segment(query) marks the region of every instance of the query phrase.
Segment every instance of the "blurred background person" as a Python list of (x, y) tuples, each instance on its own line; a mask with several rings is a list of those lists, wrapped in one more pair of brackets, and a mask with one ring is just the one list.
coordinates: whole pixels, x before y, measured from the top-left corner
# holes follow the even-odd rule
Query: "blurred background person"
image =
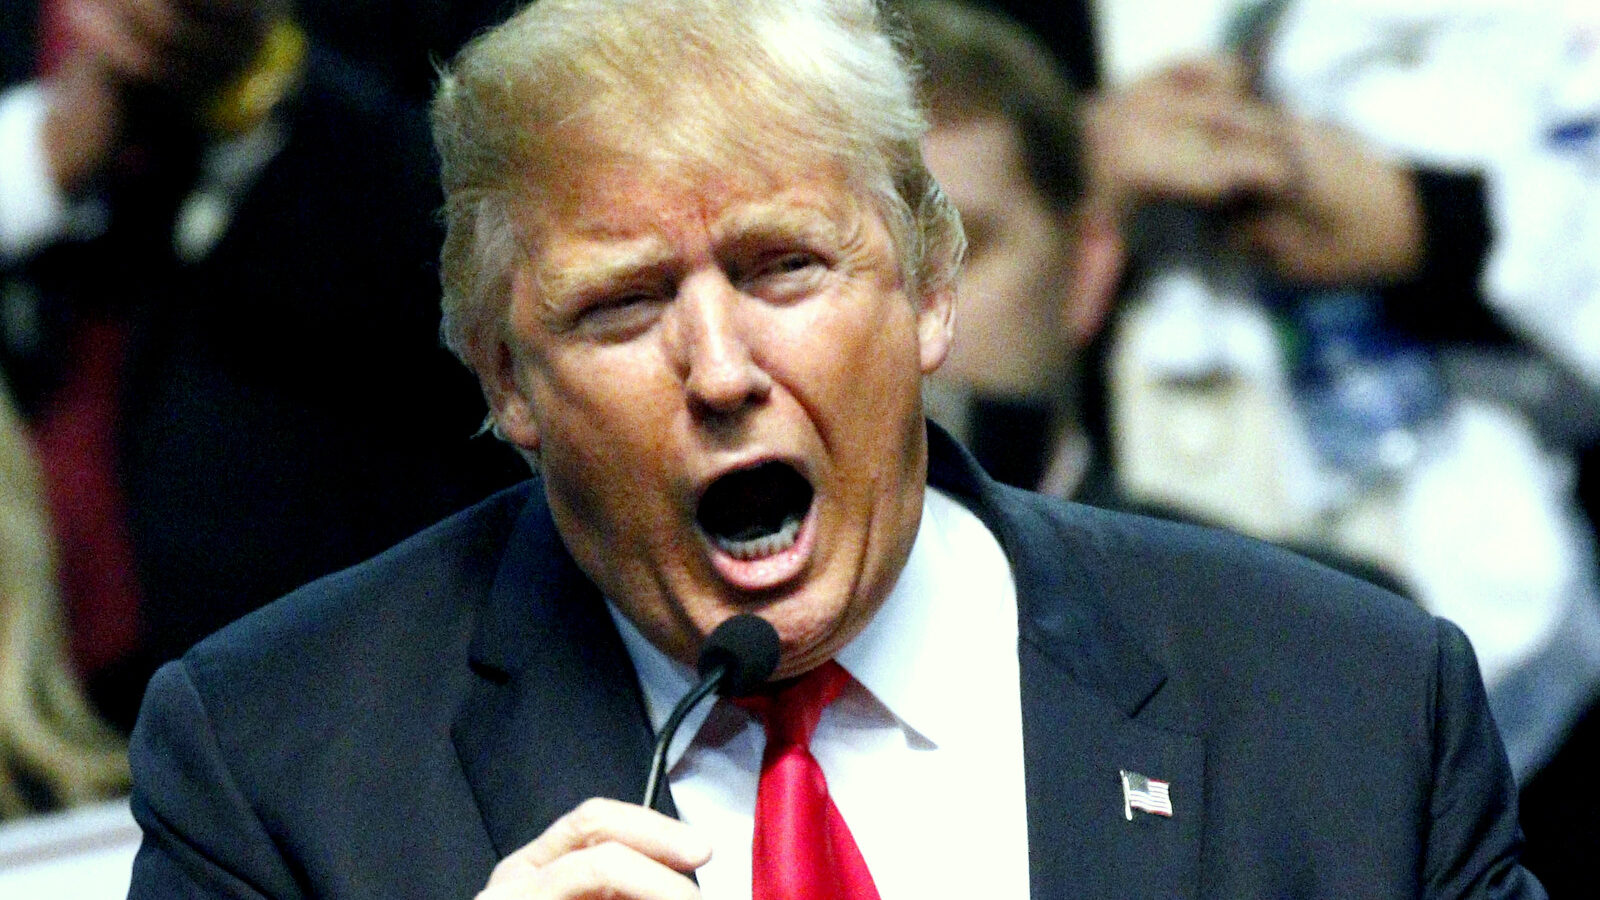
[(38, 469), (28, 440), (8, 398), (0, 394), (0, 821), (120, 795), (127, 789), (128, 777), (124, 743), (90, 710), (66, 651), (65, 632), (54, 576), (52, 545)]
[[(958, 312), (962, 322), (953, 418), (990, 468), (1020, 484), (1217, 523), (1381, 572), (1433, 611), (1459, 621), (1473, 638), (1523, 790), (1530, 864), (1559, 896), (1600, 842), (1584, 811), (1598, 784), (1582, 759), (1592, 751), (1600, 653), (1592, 521), (1595, 387), (1584, 369), (1600, 330), (1581, 328), (1600, 288), (1591, 254), (1572, 251), (1594, 235), (1593, 125), (1600, 107), (1594, 27), (1549, 5), (1474, 4), (1469, 11), (1432, 5), (1306, 3), (1249, 5), (1217, 18), (1219, 55), (1157, 62), (1087, 94), (1080, 113), (1084, 198), (1071, 215), (1037, 215), (1073, 197), (1053, 195), (1050, 169), (1027, 156), (1044, 146), (1008, 87), (999, 105), (1017, 124), (1009, 138), (995, 125), (986, 147), (971, 124), (934, 131), (929, 163), (978, 226)], [(1018, 251), (1010, 282), (983, 283), (986, 226), (997, 220), (993, 245)], [(942, 77), (934, 80), (967, 94), (1002, 65), (969, 66)], [(1129, 261), (1122, 299), (1110, 304), (1098, 290), (1109, 261)], [(1092, 29), (1056, 45), (1068, 55), (1093, 51)], [(1084, 440), (1061, 443), (1058, 423), (1074, 411)], [(1028, 8), (1023, 13), (1058, 27), (1078, 13)], [(1091, 86), (1100, 80), (1081, 59), (1066, 69)], [(1142, 21), (1164, 21), (1144, 3)]]
[(960, 333), (948, 361), (928, 384), (929, 413), (969, 447), (989, 472), (1004, 481), (1062, 496), (1093, 496), (1109, 504), (1104, 439), (1085, 423), (1082, 401), (1093, 402), (1094, 386), (1079, 383), (1093, 372), (1083, 359), (1103, 330), (1125, 263), (1125, 242), (1109, 212), (1087, 201), (1087, 163), (1082, 143), (1080, 97), (1047, 50), (1018, 24), (973, 6), (951, 3), (909, 3), (904, 8), (917, 41), (933, 128), (923, 143), (926, 163), (961, 214), (969, 245), (959, 284)]
[(494, 442), (472, 438), (484, 411), (475, 387), (439, 344), (435, 166), (421, 108), (384, 70), (355, 63), (309, 30), (282, 0), (48, 0), (9, 8), (8, 30), (24, 22), (33, 39), (0, 44), (31, 58), (4, 67), (17, 79), (0, 97), (0, 366), (13, 388), (42, 462), (73, 659), (97, 705), (120, 730), (129, 728), (150, 671), (203, 635), (300, 583), (348, 564), (522, 476), (522, 463)]
[[(1297, 116), (1338, 126), (1412, 171), (1428, 237), (1411, 289), (1368, 291), (1365, 297), (1307, 294), (1290, 298), (1311, 350), (1290, 366), (1321, 458), (1351, 458), (1338, 448), (1388, 447), (1399, 433), (1399, 467), (1386, 460), (1360, 497), (1392, 496), (1389, 518), (1408, 578), (1424, 599), (1454, 604), (1449, 614), (1473, 634), (1496, 697), (1496, 713), (1522, 782), (1523, 817), (1533, 866), (1557, 896), (1589, 890), (1588, 864), (1600, 847), (1591, 812), (1600, 792), (1590, 761), (1600, 749), (1600, 639), (1596, 533), (1600, 504), (1600, 167), (1600, 7), (1556, 0), (1393, 3), (1300, 0), (1266, 6), (1254, 18), (1254, 55), (1259, 93)], [(1436, 384), (1438, 403), (1396, 403), (1366, 386), (1386, 371), (1389, 397), (1417, 398)], [(1326, 361), (1347, 355), (1340, 345), (1355, 347), (1343, 377), (1328, 377)]]
[(450, 58), (471, 35), (505, 19), (528, 0), (297, 0), (296, 17), (307, 32), (404, 97), (424, 105), (433, 93), (439, 63)]
[[(1121, 155), (1130, 148), (1089, 143), (1090, 116), (1106, 115), (1103, 102), (1077, 91), (1047, 49), (1021, 25), (979, 5), (935, 1), (907, 3), (904, 9), (919, 44), (933, 126), (923, 146), (927, 163), (960, 211), (968, 236), (967, 259), (960, 277), (958, 306), (962, 330), (949, 360), (928, 386), (930, 414), (963, 440), (991, 473), (1014, 484), (1103, 506), (1141, 509), (1177, 518), (1204, 519), (1200, 512), (1147, 501), (1124, 491), (1111, 464), (1101, 367), (1129, 257), (1130, 216), (1143, 199), (1132, 186), (1152, 177), (1135, 171), (1137, 163), (1161, 176), (1170, 148), (1146, 147), (1142, 161)], [(1278, 184), (1287, 177), (1263, 121), (1239, 114), (1234, 127), (1271, 152), (1237, 153), (1231, 163), (1188, 174), (1192, 191), (1216, 194)], [(1392, 574), (1326, 546), (1307, 544), (1296, 548), (1392, 589), (1400, 587)], [(1211, 77), (1197, 66), (1191, 78)]]

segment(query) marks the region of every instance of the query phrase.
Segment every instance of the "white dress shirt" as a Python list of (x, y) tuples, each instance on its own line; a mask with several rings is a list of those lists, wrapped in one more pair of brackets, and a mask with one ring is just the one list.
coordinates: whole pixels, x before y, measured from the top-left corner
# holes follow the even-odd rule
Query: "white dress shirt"
[(0, 262), (10, 262), (25, 258), (66, 232), (69, 226), (68, 202), (52, 178), (43, 137), (49, 97), (40, 82), (28, 82), (0, 91)]
[[(810, 747), (828, 779), (829, 789), (885, 898), (959, 897), (1026, 898), (1029, 882), (1015, 586), (999, 542), (969, 510), (931, 488), (926, 493), (919, 532), (904, 571), (876, 617), (835, 659), (856, 679), (824, 713)], [(754, 809), (765, 737), (761, 726), (743, 709), (721, 700), (703, 704), (685, 720), (668, 754), (669, 786), (680, 816), (710, 838), (715, 854), (697, 873), (703, 896), (711, 900), (742, 900), (751, 896), (751, 850)], [(659, 730), (675, 704), (697, 681), (690, 668), (663, 655), (612, 608), (637, 671), (653, 725)]]
[[(43, 83), (34, 80), (0, 91), (0, 265), (21, 262), (61, 238), (89, 239), (101, 235), (108, 226), (108, 212), (99, 198), (70, 199), (51, 173), (44, 132), (51, 94)], [(270, 117), (245, 134), (209, 143), (201, 159), (197, 180), (179, 207), (174, 225), (173, 248), (179, 260), (191, 264), (208, 256), (230, 227), (238, 203), (288, 141), (286, 125)]]

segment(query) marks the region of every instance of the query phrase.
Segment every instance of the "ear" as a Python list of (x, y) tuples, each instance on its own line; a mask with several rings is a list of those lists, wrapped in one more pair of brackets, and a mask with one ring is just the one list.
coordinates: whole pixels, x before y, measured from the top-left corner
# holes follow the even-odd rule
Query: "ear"
[(917, 316), (921, 371), (925, 375), (931, 374), (940, 367), (948, 355), (953, 335), (955, 302), (955, 285), (950, 283), (924, 294)]
[[(482, 336), (483, 344), (473, 356), (480, 361), (478, 373), (483, 392), (491, 410), (496, 436), (529, 453), (537, 453), (541, 440), (536, 409), (524, 370), (526, 363), (512, 343), (515, 325), (504, 323)], [(517, 310), (526, 306), (532, 294), (531, 274), (527, 266), (520, 266), (512, 273), (508, 317), (514, 322)]]
[(1061, 323), (1074, 346), (1081, 349), (1093, 341), (1104, 325), (1114, 302), (1127, 260), (1127, 246), (1122, 234), (1118, 217), (1103, 206), (1088, 201), (1071, 214), (1067, 233), (1072, 235), (1073, 244), (1068, 295), (1062, 299)]
[(518, 375), (516, 355), (506, 341), (499, 339), (488, 355), (489, 359), (480, 373), (480, 381), (493, 415), (495, 433), (501, 438), (526, 451), (537, 452), (540, 442), (540, 435), (533, 405), (526, 389)]

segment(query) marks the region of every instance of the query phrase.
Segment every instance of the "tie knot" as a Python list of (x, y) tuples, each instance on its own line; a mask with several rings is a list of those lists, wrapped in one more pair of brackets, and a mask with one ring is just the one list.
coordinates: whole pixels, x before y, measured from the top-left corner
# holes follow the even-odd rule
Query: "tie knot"
[(796, 678), (773, 684), (767, 693), (734, 699), (736, 704), (750, 711), (761, 720), (766, 731), (769, 750), (790, 745), (808, 746), (824, 708), (838, 697), (852, 678), (836, 661), (831, 660)]

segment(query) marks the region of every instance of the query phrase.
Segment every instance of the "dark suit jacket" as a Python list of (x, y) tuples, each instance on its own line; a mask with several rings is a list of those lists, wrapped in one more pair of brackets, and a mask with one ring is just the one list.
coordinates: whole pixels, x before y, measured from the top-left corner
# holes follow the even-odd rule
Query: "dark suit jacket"
[[(1072, 505), (998, 486), (938, 432), (929, 480), (971, 506), (999, 536), (1012, 562), (1018, 588), (1032, 890), (1036, 898), (1543, 897), (1517, 862), (1514, 790), (1467, 643), (1458, 630), (1375, 588), (1278, 550), (1214, 532)], [(653, 740), (631, 664), (595, 589), (566, 554), (535, 481), (449, 520), (364, 565), (316, 583), (224, 630), (157, 674), (132, 745), (135, 814), (146, 830), (131, 897), (472, 897), (496, 863), (587, 796), (638, 797)], [(1119, 769), (1170, 781), (1174, 816), (1125, 819)]]

